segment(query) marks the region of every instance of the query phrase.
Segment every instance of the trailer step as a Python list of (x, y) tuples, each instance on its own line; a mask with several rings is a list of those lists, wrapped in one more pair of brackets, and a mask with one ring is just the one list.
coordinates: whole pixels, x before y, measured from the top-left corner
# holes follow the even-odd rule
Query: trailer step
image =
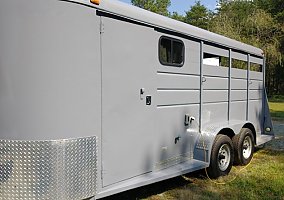
[(128, 190), (157, 182), (175, 177), (181, 175), (201, 169), (205, 168), (209, 166), (209, 164), (205, 162), (193, 159), (188, 161), (187, 161), (168, 168), (161, 170), (147, 173), (143, 175), (136, 177), (120, 182), (116, 184), (118, 186), (111, 185), (110, 189), (106, 189), (102, 191), (97, 194), (96, 199), (101, 198), (102, 198), (111, 194)]
[(263, 144), (275, 138), (276, 137), (272, 135), (268, 135), (262, 134), (264, 135), (259, 135), (256, 139), (256, 146), (262, 145)]

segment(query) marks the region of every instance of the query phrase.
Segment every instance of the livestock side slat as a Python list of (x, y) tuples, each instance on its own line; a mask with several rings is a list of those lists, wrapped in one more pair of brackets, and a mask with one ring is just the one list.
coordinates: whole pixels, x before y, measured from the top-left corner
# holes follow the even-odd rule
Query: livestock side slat
[(214, 66), (207, 65), (203, 65), (203, 75), (210, 76), (228, 77), (229, 72), (229, 68), (228, 67)]
[(261, 90), (250, 90), (249, 95), (249, 99), (252, 100), (257, 100), (262, 99), (262, 97), (263, 91)]
[(263, 65), (263, 59), (252, 56), (250, 56), (250, 62), (258, 64)]
[(229, 57), (229, 50), (227, 50), (216, 47), (210, 45), (204, 44), (203, 50), (205, 50), (203, 51), (210, 54), (217, 55), (227, 57)]
[(231, 101), (246, 101), (247, 99), (247, 91), (245, 90), (232, 90), (231, 93)]
[(247, 88), (247, 80), (243, 79), (231, 79), (231, 89), (234, 90), (242, 90), (240, 89), (246, 90)]
[(205, 76), (206, 80), (204, 83), (203, 87), (205, 90), (208, 89), (213, 89), (224, 90), (228, 89), (228, 83), (229, 85), (228, 78), (214, 77), (206, 77)]
[(251, 84), (250, 84), (249, 88), (255, 90), (262, 90), (263, 88), (263, 82), (258, 80), (251, 80)]
[(228, 101), (228, 90), (204, 90), (203, 95), (203, 101), (204, 103), (215, 102), (221, 102)]
[(232, 78), (236, 78), (240, 79), (241, 78), (246, 79), (247, 77), (247, 70), (240, 69), (234, 68), (232, 68), (231, 75)]
[(257, 80), (263, 80), (263, 73), (262, 72), (250, 71), (250, 79)]
[(245, 61), (247, 61), (247, 55), (245, 54), (240, 53), (232, 51), (232, 58), (235, 59)]
[(188, 75), (179, 74), (163, 73), (158, 73), (157, 80), (157, 88), (160, 89), (200, 89), (200, 83), (199, 85), (200, 76)]
[(185, 90), (187, 91), (158, 91), (157, 94), (157, 106), (174, 105), (179, 105), (195, 103), (199, 103), (199, 91), (189, 91)]

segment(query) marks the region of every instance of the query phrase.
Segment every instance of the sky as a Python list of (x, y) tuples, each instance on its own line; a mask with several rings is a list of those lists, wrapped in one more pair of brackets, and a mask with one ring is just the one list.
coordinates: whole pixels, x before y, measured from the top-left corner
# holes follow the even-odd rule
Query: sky
[[(185, 11), (189, 10), (190, 6), (194, 5), (194, 4), (196, 0), (171, 0), (171, 5), (169, 9), (170, 12), (176, 11), (177, 12), (180, 14), (184, 15), (185, 13)], [(208, 9), (213, 10), (215, 9), (217, 0), (201, 0), (201, 4), (205, 5)], [(131, 4), (131, 0), (119, 0), (130, 4)]]

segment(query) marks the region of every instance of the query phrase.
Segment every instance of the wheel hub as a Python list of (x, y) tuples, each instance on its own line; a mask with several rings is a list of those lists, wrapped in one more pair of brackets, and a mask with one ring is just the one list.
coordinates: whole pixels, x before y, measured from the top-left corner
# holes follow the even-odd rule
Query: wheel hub
[(250, 136), (246, 136), (243, 143), (243, 148), (242, 153), (243, 151), (243, 156), (246, 160), (247, 159), (251, 156), (252, 152), (252, 150), (253, 146), (252, 141)]
[(220, 147), (218, 155), (218, 162), (219, 168), (221, 171), (225, 171), (228, 167), (230, 163), (231, 157), (231, 152), (230, 148), (228, 144), (224, 144)]

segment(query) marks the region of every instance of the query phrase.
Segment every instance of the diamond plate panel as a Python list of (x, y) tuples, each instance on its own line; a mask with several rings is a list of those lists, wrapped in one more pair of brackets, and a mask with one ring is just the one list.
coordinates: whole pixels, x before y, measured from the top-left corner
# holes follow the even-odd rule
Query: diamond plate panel
[(191, 151), (184, 154), (181, 154), (177, 156), (169, 158), (169, 159), (164, 160), (161, 162), (155, 164), (155, 170), (159, 170), (167, 168), (180, 163), (185, 162), (189, 160), (193, 159), (193, 152)]
[(70, 200), (75, 199), (82, 199), (96, 195), (97, 155), (97, 146), (96, 137), (85, 138), (53, 141), (22, 141), (0, 140), (0, 200), (35, 200), (44, 199), (59, 200), (66, 199)]

